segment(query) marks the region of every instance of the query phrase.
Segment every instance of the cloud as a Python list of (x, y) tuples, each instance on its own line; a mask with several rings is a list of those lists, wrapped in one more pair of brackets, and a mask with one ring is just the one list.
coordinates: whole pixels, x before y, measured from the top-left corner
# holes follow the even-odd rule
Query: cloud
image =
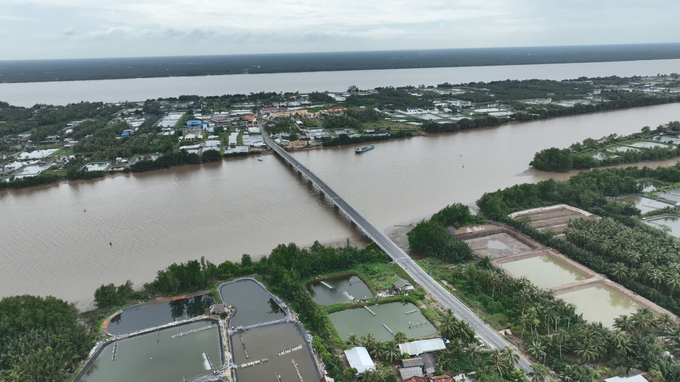
[[(418, 49), (508, 46), (659, 42), (673, 41), (680, 33), (680, 27), (674, 16), (680, 13), (680, 3), (676, 0), (583, 0), (561, 1), (529, 0), (336, 0), (112, 0), (101, 1), (81, 0), (2, 0), (0, 4), (0, 20), (11, 22), (12, 37), (4, 42), (6, 49), (0, 55), (25, 58), (42, 57), (161, 55), (188, 52), (192, 54), (207, 54), (388, 49)], [(30, 25), (19, 21), (37, 20)]]

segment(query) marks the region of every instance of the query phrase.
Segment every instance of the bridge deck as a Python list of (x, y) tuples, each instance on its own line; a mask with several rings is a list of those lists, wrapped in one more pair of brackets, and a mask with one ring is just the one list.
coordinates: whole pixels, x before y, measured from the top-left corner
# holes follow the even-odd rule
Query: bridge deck
[[(444, 306), (453, 310), (457, 318), (465, 321), (471, 325), (486, 344), (493, 348), (504, 348), (510, 346), (496, 331), (488, 326), (465, 305), (445, 289), (421, 268), (399, 247), (383, 233), (374, 226), (329, 186), (287, 152), (272, 141), (263, 128), (262, 135), (266, 144), (271, 147), (276, 154), (291, 165), (304, 176), (310, 180), (375, 243), (391, 258), (398, 264), (420, 285), (434, 298)], [(516, 367), (523, 369), (527, 372), (531, 371), (531, 364), (521, 357)]]

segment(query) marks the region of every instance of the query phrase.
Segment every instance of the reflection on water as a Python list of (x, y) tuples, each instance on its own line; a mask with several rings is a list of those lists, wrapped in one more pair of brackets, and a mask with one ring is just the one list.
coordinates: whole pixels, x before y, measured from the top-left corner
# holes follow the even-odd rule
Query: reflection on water
[(199, 316), (205, 313), (214, 302), (213, 297), (206, 293), (206, 295), (160, 303), (136, 306), (125, 309), (122, 314), (115, 316), (110, 322), (107, 328), (108, 332), (114, 335), (135, 332), (152, 327), (163, 325), (181, 319), (185, 319)]
[(525, 277), (535, 285), (541, 288), (546, 289), (586, 279), (586, 275), (574, 267), (560, 260), (548, 255), (542, 255), (534, 257), (506, 263), (501, 264), (501, 268), (505, 269), (517, 277)]
[(656, 228), (666, 231), (671, 235), (680, 238), (680, 216), (676, 215), (669, 215), (661, 217), (643, 221), (649, 225)]
[(307, 284), (307, 289), (318, 304), (325, 305), (329, 305), (351, 301), (362, 300), (367, 299), (372, 297), (372, 293), (366, 284), (357, 276), (345, 276), (341, 277), (326, 279), (318, 281), (314, 281)]
[(575, 291), (559, 295), (558, 297), (569, 303), (575, 304), (577, 314), (583, 314), (583, 318), (590, 322), (601, 322), (605, 326), (611, 328), (615, 318), (625, 314), (630, 314), (636, 311), (640, 306), (631, 299), (620, 292), (607, 286), (602, 285), (598, 285)]
[(418, 308), (414, 304), (397, 302), (385, 304), (368, 306), (368, 308), (359, 308), (344, 310), (329, 315), (341, 338), (345, 339), (353, 333), (360, 337), (370, 333), (374, 334), (378, 341), (392, 340), (393, 336), (383, 325), (387, 325), (393, 333), (402, 331), (410, 338), (418, 338), (430, 335), (436, 332), (436, 328), (426, 319)]
[(236, 313), (234, 317), (230, 319), (229, 323), (230, 327), (246, 326), (285, 318), (285, 313), (271, 297), (269, 293), (263, 289), (260, 285), (251, 280), (243, 280), (225, 285), (220, 290), (220, 294), (225, 304), (234, 306), (236, 309)]
[[(212, 322), (201, 321), (193, 323), (174, 327), (118, 341), (105, 347), (94, 362), (92, 367), (83, 379), (84, 382), (115, 382), (124, 381), (179, 382), (197, 377), (208, 372), (203, 354), (206, 353), (215, 369), (221, 365), (221, 354), (218, 327)], [(174, 335), (208, 326), (213, 325), (210, 329), (172, 338)]]

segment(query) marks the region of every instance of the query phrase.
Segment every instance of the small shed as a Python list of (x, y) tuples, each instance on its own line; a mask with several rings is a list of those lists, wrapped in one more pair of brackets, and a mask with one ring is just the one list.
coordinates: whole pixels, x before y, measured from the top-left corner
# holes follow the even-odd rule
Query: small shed
[(215, 304), (210, 307), (210, 313), (212, 314), (216, 314), (218, 315), (226, 311), (226, 309), (225, 304)]
[(365, 347), (355, 347), (344, 352), (350, 367), (357, 369), (358, 374), (362, 374), (366, 370), (375, 370), (375, 365)]
[(393, 283), (394, 288), (399, 289), (413, 289), (413, 287), (407, 280), (403, 279), (399, 279)]

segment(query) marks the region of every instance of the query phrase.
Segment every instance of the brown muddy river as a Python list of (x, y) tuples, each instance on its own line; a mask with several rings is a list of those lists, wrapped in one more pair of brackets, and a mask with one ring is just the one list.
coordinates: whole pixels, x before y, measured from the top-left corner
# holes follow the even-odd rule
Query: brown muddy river
[[(314, 189), (273, 156), (264, 156), (262, 163), (253, 158), (139, 174), (122, 175), (94, 181), (69, 183), (23, 190), (0, 192), (0, 240), (1, 246), (0, 295), (30, 294), (53, 295), (76, 302), (82, 309), (92, 304), (94, 290), (103, 283), (123, 283), (128, 278), (138, 285), (154, 278), (158, 270), (174, 263), (204, 257), (212, 262), (239, 261), (244, 252), (256, 256), (266, 254), (279, 243), (341, 242), (359, 234)], [(589, 137), (599, 137), (613, 133), (627, 134), (680, 118), (680, 104), (658, 106), (524, 123), (452, 134), (431, 136), (377, 143), (375, 150), (356, 156), (352, 147), (297, 152), (294, 156), (311, 169), (380, 229), (426, 216), (453, 202), (472, 204), (484, 193), (520, 183), (539, 181), (552, 175), (530, 169), (528, 164), (536, 151), (553, 146), (563, 147)], [(572, 174), (556, 174), (562, 180)]]

